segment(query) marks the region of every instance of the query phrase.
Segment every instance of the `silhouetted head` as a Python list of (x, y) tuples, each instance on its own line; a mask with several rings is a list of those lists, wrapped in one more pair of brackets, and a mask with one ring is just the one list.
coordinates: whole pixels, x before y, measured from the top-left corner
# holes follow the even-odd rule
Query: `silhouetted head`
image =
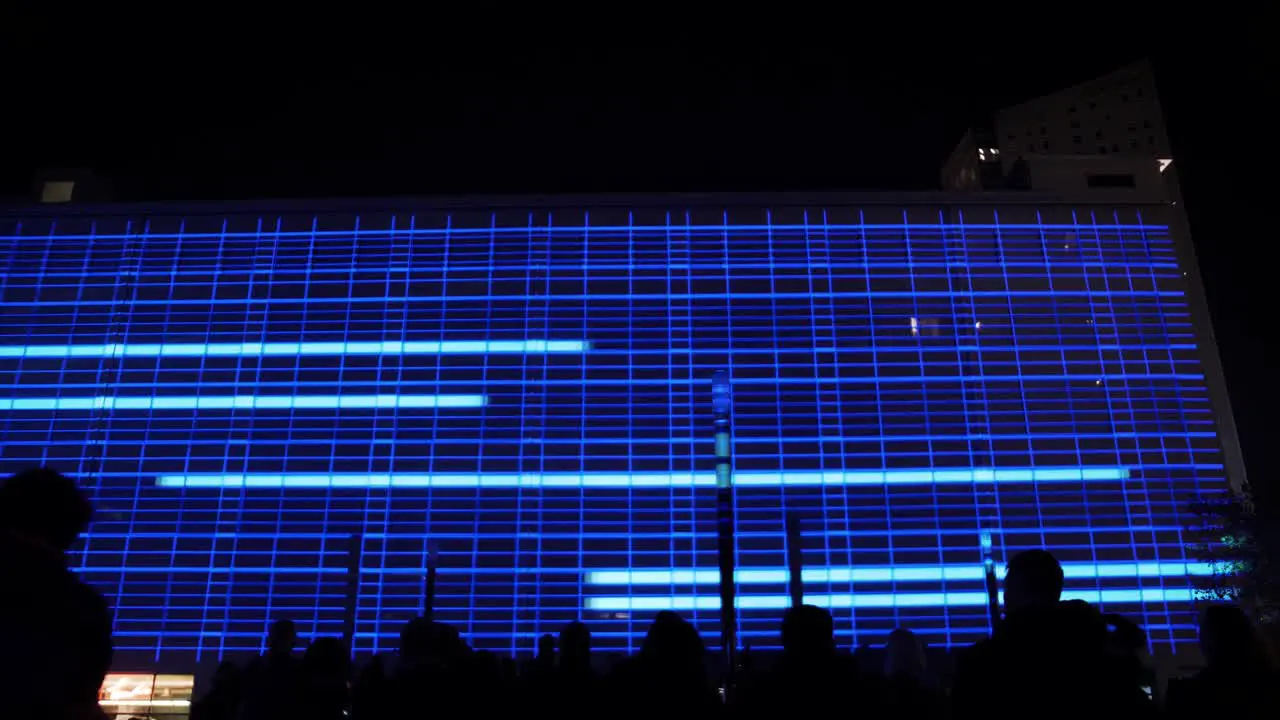
[(1064, 582), (1064, 574), (1061, 566), (1053, 555), (1045, 550), (1034, 549), (1019, 553), (1009, 561), (1004, 583), (1005, 589), (1005, 605), (1008, 612), (1016, 612), (1028, 609), (1052, 607), (1060, 600)]
[(275, 621), (270, 628), (268, 639), (268, 652), (273, 655), (289, 655), (295, 647), (297, 638), (296, 627), (292, 619), (282, 618)]
[(1140, 626), (1127, 618), (1116, 614), (1106, 614), (1102, 617), (1108, 631), (1107, 638), (1107, 647), (1110, 653), (1121, 655), (1136, 655), (1141, 653), (1147, 648), (1147, 636)]
[(556, 651), (556, 637), (550, 634), (543, 634), (538, 638), (537, 653), (537, 659), (543, 663), (549, 663), (554, 662)]
[(322, 637), (314, 640), (307, 648), (303, 657), (304, 668), (312, 675), (340, 678), (345, 678), (349, 671), (349, 656), (343, 643), (340, 639), (331, 637)]
[(583, 623), (579, 621), (572, 621), (564, 626), (560, 632), (559, 641), (562, 666), (578, 668), (587, 666), (590, 662), (591, 642), (591, 634), (589, 628)]
[(37, 468), (21, 472), (6, 479), (0, 486), (0, 529), (61, 552), (67, 550), (88, 527), (92, 518), (92, 506), (85, 495), (73, 480), (49, 468)]
[(641, 655), (649, 660), (664, 664), (670, 669), (687, 669), (695, 665), (700, 664), (705, 651), (701, 638), (693, 626), (673, 611), (663, 611), (658, 613), (648, 631), (641, 650)]
[(238, 686), (241, 677), (240, 670), (233, 661), (224, 661), (217, 666), (211, 681), (211, 691), (217, 691), (226, 692)]
[(782, 621), (781, 636), (784, 653), (794, 657), (818, 657), (827, 656), (835, 652), (834, 625), (831, 614), (825, 609), (805, 604), (788, 609)]
[(924, 675), (926, 668), (926, 657), (924, 647), (916, 635), (909, 629), (899, 627), (892, 631), (886, 639), (884, 658), (884, 672), (886, 677), (917, 679)]
[(425, 617), (417, 617), (407, 623), (401, 632), (400, 654), (402, 658), (412, 661), (431, 659), (437, 661), (454, 662), (469, 650), (454, 627), (446, 624), (432, 621)]
[(1213, 604), (1206, 607), (1201, 616), (1199, 635), (1202, 651), (1209, 667), (1256, 667), (1260, 669), (1268, 664), (1265, 651), (1250, 619), (1238, 606), (1229, 604)]
[(399, 652), (402, 657), (409, 658), (423, 656), (428, 653), (431, 643), (431, 636), (432, 632), (431, 621), (424, 617), (416, 617), (405, 624), (400, 633), (400, 643)]

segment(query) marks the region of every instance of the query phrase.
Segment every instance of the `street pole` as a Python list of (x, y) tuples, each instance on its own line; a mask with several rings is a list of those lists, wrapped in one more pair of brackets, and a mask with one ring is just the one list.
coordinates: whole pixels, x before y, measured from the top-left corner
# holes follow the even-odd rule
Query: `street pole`
[(803, 604), (803, 576), (801, 536), (798, 517), (794, 511), (787, 513), (785, 517), (786, 559), (788, 571), (788, 585), (791, 607), (795, 608)]
[(721, 369), (712, 376), (712, 388), (716, 466), (719, 583), (721, 641), (726, 663), (725, 690), (727, 696), (731, 692), (737, 653), (737, 631), (735, 575), (736, 561), (736, 535), (735, 531), (732, 452), (731, 399), (729, 374)]
[(990, 532), (984, 531), (980, 534), (980, 543), (982, 551), (986, 588), (988, 600), (989, 623), (993, 633), (1000, 619), (999, 588), (996, 573), (995, 564), (992, 554), (992, 538)]
[(363, 534), (355, 533), (350, 536), (348, 540), (346, 572), (346, 584), (344, 596), (344, 607), (342, 631), (344, 644), (349, 657), (355, 653), (354, 638), (356, 630), (357, 608), (359, 591), (360, 571), (362, 563), (363, 541)]
[(428, 620), (434, 620), (437, 567), (437, 549), (434, 542), (428, 542), (427, 563), (425, 581), (424, 604), (423, 616)]

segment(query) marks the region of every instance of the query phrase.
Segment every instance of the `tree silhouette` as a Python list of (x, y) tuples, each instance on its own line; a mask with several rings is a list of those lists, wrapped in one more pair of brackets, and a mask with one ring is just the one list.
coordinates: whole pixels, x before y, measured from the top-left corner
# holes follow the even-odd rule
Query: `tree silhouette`
[(1195, 576), (1199, 600), (1236, 602), (1256, 619), (1273, 650), (1280, 649), (1280, 567), (1275, 552), (1280, 549), (1280, 526), (1264, 514), (1249, 491), (1239, 493), (1229, 492), (1202, 497), (1190, 506), (1196, 522), (1190, 527), (1188, 552), (1198, 560), (1211, 564), (1212, 575)]

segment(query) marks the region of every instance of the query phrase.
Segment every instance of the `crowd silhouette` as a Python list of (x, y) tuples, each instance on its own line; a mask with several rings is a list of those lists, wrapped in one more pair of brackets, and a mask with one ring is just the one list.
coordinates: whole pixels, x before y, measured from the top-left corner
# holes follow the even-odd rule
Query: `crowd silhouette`
[[(932, 668), (924, 644), (906, 627), (888, 634), (880, 663), (870, 663), (839, 648), (830, 612), (811, 605), (792, 607), (780, 621), (781, 652), (765, 658), (746, 649), (729, 678), (718, 672), (696, 628), (673, 611), (656, 614), (638, 653), (605, 667), (593, 656), (591, 627), (577, 620), (538, 640), (536, 655), (526, 663), (470, 648), (454, 627), (420, 616), (402, 627), (397, 652), (371, 657), (357, 670), (341, 640), (318, 637), (300, 651), (296, 628), (288, 618), (273, 622), (264, 654), (245, 664), (222, 663), (190, 711), (191, 720), (384, 720), (469, 715), (482, 717), (516, 713), (567, 718), (606, 716), (722, 716), (799, 718), (812, 714), (923, 718), (1132, 717), (1272, 717), (1277, 709), (1277, 673), (1248, 615), (1235, 606), (1214, 603), (1203, 611), (1200, 634), (1206, 666), (1193, 676), (1170, 681), (1163, 697), (1153, 692), (1154, 678), (1143, 657), (1148, 643), (1143, 629), (1127, 618), (1104, 614), (1085, 602), (1061, 600), (1065, 576), (1058, 561), (1046, 550), (1030, 550), (1010, 559), (1005, 578), (1005, 613), (990, 637), (960, 651), (950, 672)], [(68, 570), (64, 554), (91, 520), (92, 508), (74, 482), (52, 470), (40, 469), (14, 475), (0, 486), (0, 680), (4, 717), (41, 719), (103, 718), (96, 696), (112, 659), (110, 610), (102, 597)]]

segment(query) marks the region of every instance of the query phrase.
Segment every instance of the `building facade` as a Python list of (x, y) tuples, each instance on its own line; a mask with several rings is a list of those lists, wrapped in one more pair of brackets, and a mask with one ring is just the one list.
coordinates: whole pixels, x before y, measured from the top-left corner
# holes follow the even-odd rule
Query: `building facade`
[(1075, 193), (1096, 187), (1137, 187), (1145, 192), (1163, 187), (1168, 200), (1179, 200), (1177, 185), (1169, 168), (1173, 160), (1151, 64), (1146, 60), (1119, 68), (1105, 75), (998, 111), (987, 122), (966, 132), (940, 169), (943, 188), (956, 191), (1023, 189)]
[(989, 631), (982, 571), (985, 545), (999, 564), (1024, 548), (1049, 547), (1065, 564), (1068, 594), (1139, 620), (1155, 645), (1172, 649), (1194, 638), (1192, 575), (1207, 572), (1183, 548), (1188, 503), (1204, 492), (1225, 492), (1234, 438), (1220, 432), (1202, 359), (1211, 349), (1186, 276), (1190, 260), (1168, 228), (1167, 205), (1098, 192), (1081, 201), (1024, 192), (1013, 196), (942, 195), (652, 198), (289, 206), (13, 209), (0, 216), (6, 252), (0, 330), (0, 472), (44, 463), (79, 477), (99, 512), (72, 565), (113, 602), (121, 662), (173, 667), (260, 650), (270, 621), (289, 616), (304, 636), (343, 635), (352, 606), (357, 654), (394, 649), (401, 623), (423, 611), (428, 557), (436, 557), (435, 617), (456, 625), (475, 647), (521, 652), (574, 618), (588, 620), (601, 650), (635, 650), (655, 612), (673, 608), (693, 620), (711, 645), (718, 637), (710, 375), (723, 368), (732, 378), (742, 641), (770, 647), (787, 601), (784, 514), (800, 518), (806, 601), (832, 609), (842, 645), (878, 644), (893, 627), (909, 626), (932, 644), (969, 644)]

